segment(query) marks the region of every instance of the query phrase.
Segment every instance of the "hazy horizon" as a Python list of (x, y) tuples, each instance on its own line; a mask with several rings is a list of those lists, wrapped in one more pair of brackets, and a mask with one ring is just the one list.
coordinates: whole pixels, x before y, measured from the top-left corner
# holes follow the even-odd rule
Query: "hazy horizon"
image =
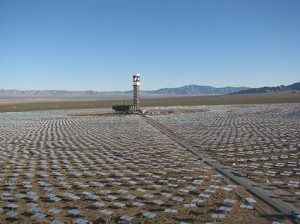
[[(87, 89), (82, 90), (72, 89), (8, 89), (0, 88), (0, 90), (9, 90), (26, 91), (88, 91), (105, 92), (121, 92), (132, 91), (132, 87), (130, 86), (129, 85), (128, 89), (122, 90), (102, 90), (104, 91), (99, 90)], [(188, 85), (178, 86), (170, 86), (154, 89), (141, 89), (141, 91), (152, 91), (165, 88), (178, 88), (186, 86), (194, 85), (198, 85), (199, 84), (186, 84)], [(235, 87), (244, 87), (248, 88), (248, 86), (220, 86), (220, 87), (204, 85), (199, 85), (200, 86), (205, 86), (217, 88)]]
[[(75, 89), (8, 89), (0, 88), (0, 90), (4, 90), (8, 91), (10, 90), (23, 91), (67, 91), (82, 92), (86, 91), (105, 92), (122, 92), (133, 91), (131, 90), (129, 85), (128, 89), (122, 90), (101, 90), (85, 89), (81, 90)], [(255, 88), (266, 87), (270, 87), (268, 86), (251, 87), (247, 86), (213, 86), (203, 85), (199, 85), (200, 86), (204, 86), (218, 88), (225, 88), (229, 87), (240, 88), (244, 87), (247, 88)], [(178, 88), (186, 86), (194, 85), (198, 85), (199, 84), (186, 84), (188, 85), (178, 86), (170, 86), (154, 89), (141, 89), (141, 91), (154, 91), (159, 89), (170, 88)], [(287, 86), (288, 85), (293, 84), (295, 83), (290, 83), (288, 84), (281, 84), (274, 86), (269, 86), (271, 87), (275, 87), (283, 85)], [(298, 83), (297, 81), (296, 83)]]

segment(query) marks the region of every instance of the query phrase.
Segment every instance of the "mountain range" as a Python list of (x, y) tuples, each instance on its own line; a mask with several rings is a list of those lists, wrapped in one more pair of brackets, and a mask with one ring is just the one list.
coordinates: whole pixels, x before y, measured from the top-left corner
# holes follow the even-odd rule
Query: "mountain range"
[[(130, 91), (95, 91), (91, 90), (83, 91), (78, 91), (56, 90), (14, 90), (16, 89), (8, 90), (0, 89), (0, 97), (19, 97), (23, 98), (27, 97), (38, 98), (49, 98), (53, 97), (58, 98), (115, 98), (119, 97), (123, 98), (132, 94), (132, 90)], [(156, 90), (150, 90), (142, 91), (142, 95), (145, 97), (157, 96), (176, 95), (220, 95), (227, 94), (243, 90), (250, 89), (246, 87), (229, 87), (217, 88), (209, 86), (191, 85), (187, 85), (182, 87), (174, 88), (164, 88)]]
[[(300, 81), (291, 85), (285, 86), (283, 85), (275, 87), (247, 88), (249, 87), (230, 87), (232, 86), (218, 88), (209, 86), (193, 85), (188, 85), (176, 88), (163, 88), (156, 90), (148, 90), (142, 91), (142, 96), (146, 98), (152, 97), (167, 96), (186, 96), (209, 95), (218, 95), (235, 94), (258, 93), (276, 92), (291, 91), (300, 91)], [(70, 99), (103, 99), (130, 98), (132, 95), (132, 91), (95, 91), (91, 90), (83, 91), (52, 90), (8, 90), (0, 89), (0, 98), (27, 98), (42, 99), (63, 99), (61, 98)]]
[(275, 87), (267, 87), (255, 88), (251, 88), (235, 92), (231, 93), (234, 94), (244, 94), (257, 93), (261, 93), (278, 92), (296, 92), (300, 91), (300, 82), (298, 82), (287, 86), (283, 85)]
[(229, 87), (231, 86), (218, 88), (209, 86), (191, 85), (181, 86), (183, 87), (173, 88), (163, 88), (156, 90), (147, 92), (157, 94), (184, 95), (222, 95), (236, 92), (249, 89), (248, 87)]

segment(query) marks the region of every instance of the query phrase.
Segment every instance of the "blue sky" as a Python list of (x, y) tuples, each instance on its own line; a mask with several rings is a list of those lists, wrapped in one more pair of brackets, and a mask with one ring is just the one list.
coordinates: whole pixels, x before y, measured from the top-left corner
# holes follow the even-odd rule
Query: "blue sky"
[(131, 75), (135, 72), (141, 73), (142, 89), (157, 89), (163, 87), (174, 87), (190, 84), (209, 85), (218, 87), (230, 85), (256, 87), (267, 85), (291, 84), (300, 80), (300, 0), (155, 0), (0, 0), (0, 89), (28, 89), (105, 90), (131, 90)]

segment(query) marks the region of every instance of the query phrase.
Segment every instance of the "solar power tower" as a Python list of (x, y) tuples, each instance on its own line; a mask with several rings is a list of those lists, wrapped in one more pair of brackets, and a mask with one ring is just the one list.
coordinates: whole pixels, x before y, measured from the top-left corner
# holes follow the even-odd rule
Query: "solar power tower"
[(140, 89), (139, 91), (140, 85), (140, 74), (133, 74), (133, 107), (133, 111), (137, 112), (140, 108), (140, 99), (139, 101), (140, 93)]

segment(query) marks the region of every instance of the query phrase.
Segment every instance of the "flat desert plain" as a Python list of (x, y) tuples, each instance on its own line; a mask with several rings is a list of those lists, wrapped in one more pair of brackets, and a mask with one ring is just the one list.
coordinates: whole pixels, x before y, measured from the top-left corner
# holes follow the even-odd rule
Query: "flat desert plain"
[[(107, 109), (71, 109), (34, 112), (9, 112), (0, 114), (0, 223), (132, 223), (291, 223), (288, 217), (246, 190), (245, 188), (220, 173), (165, 134), (145, 121), (141, 115), (88, 116), (95, 114), (107, 113)], [(182, 113), (148, 116), (179, 135), (199, 150), (225, 166), (254, 181), (275, 197), (279, 198), (299, 210), (300, 200), (299, 180), (300, 172), (299, 154), (300, 144), (300, 103), (264, 104), (214, 105), (183, 107), (187, 110), (191, 109), (194, 113)], [(169, 110), (179, 107), (162, 107)], [(88, 114), (83, 116), (74, 116), (74, 114)], [(151, 108), (161, 110), (161, 107)]]
[[(174, 95), (171, 97), (162, 97), (151, 98), (147, 96), (141, 99), (141, 103), (143, 107), (164, 106), (178, 106), (201, 105), (219, 105), (242, 104), (253, 104), (276, 103), (300, 103), (300, 93), (281, 92), (279, 93), (249, 94), (214, 95), (200, 96), (178, 96)], [(95, 99), (91, 100), (85, 99), (85, 100), (73, 98), (74, 99), (63, 99), (59, 98), (55, 99), (26, 98), (16, 98), (2, 97), (0, 100), (0, 112), (34, 111), (43, 110), (79, 109), (96, 108), (110, 108), (114, 105), (127, 104), (132, 104), (132, 99), (101, 99), (97, 100)]]

